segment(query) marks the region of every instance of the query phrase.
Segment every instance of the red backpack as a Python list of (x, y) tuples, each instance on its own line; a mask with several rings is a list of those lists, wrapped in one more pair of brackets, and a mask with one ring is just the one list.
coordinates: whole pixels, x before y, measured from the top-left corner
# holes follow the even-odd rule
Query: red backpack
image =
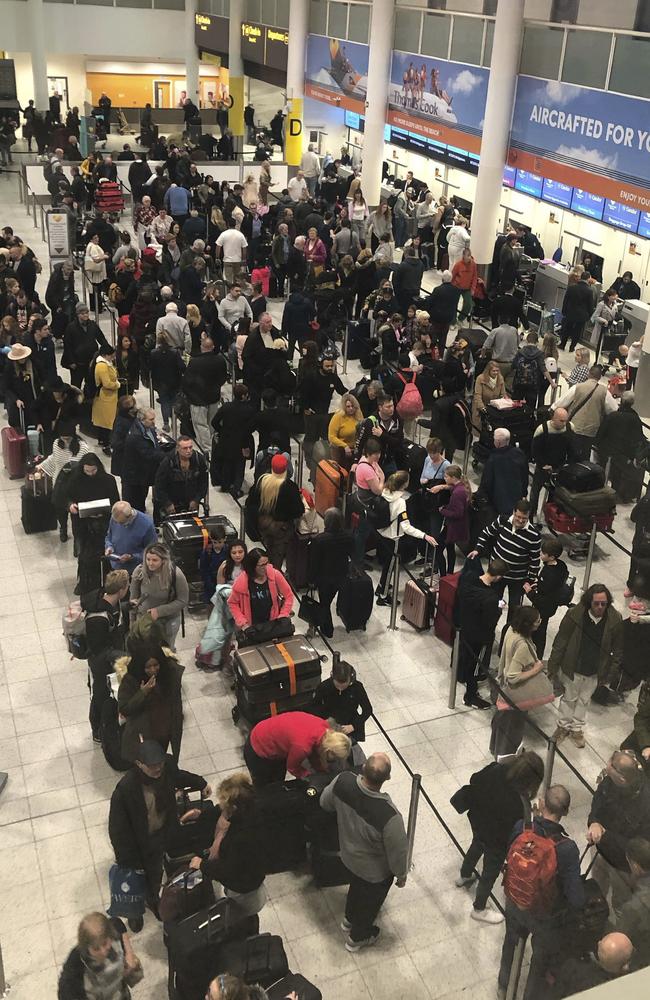
[(396, 407), (396, 411), (401, 419), (407, 421), (413, 420), (421, 415), (424, 409), (421, 394), (415, 382), (415, 374), (409, 383), (399, 371), (396, 374), (404, 384), (404, 389), (401, 397)]
[(563, 837), (547, 836), (536, 832), (532, 824), (524, 825), (524, 829), (510, 846), (504, 868), (503, 886), (506, 897), (521, 910), (537, 914), (548, 913), (552, 907), (557, 893), (557, 860), (556, 845)]

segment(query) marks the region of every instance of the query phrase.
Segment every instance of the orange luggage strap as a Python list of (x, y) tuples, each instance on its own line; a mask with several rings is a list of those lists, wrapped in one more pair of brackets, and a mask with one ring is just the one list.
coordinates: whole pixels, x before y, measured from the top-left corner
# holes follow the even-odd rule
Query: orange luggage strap
[(203, 541), (203, 547), (204, 551), (208, 546), (209, 542), (209, 533), (203, 521), (200, 517), (194, 517), (193, 519), (196, 524), (200, 529)]
[(297, 692), (296, 669), (296, 664), (283, 643), (278, 643), (277, 648), (287, 665), (289, 674), (290, 688), (290, 696), (294, 696)]

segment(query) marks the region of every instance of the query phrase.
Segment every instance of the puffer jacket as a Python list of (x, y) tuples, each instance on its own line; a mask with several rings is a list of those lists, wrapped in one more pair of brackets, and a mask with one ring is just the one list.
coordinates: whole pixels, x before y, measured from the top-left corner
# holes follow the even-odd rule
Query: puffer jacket
[[(158, 686), (148, 693), (144, 692), (137, 678), (127, 671), (132, 658), (126, 655), (117, 659), (114, 664), (114, 670), (119, 684), (118, 693), (118, 708), (121, 718), (125, 719), (122, 734), (122, 756), (129, 761), (134, 761), (141, 739), (152, 739), (151, 711), (155, 710), (154, 699), (163, 697)], [(183, 728), (183, 715), (181, 693), (181, 680), (185, 668), (171, 649), (162, 646), (162, 652), (170, 663), (173, 675), (169, 695), (171, 702), (169, 706), (170, 729), (169, 736), (172, 754), (175, 761), (179, 759)]]

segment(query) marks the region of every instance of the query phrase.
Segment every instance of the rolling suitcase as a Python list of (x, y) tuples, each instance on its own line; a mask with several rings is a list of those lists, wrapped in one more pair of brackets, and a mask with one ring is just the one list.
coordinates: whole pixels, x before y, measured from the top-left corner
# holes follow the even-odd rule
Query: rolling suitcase
[(189, 580), (199, 578), (198, 562), (202, 552), (208, 543), (210, 530), (219, 525), (225, 528), (227, 540), (234, 540), (238, 535), (231, 522), (223, 515), (200, 516), (196, 514), (187, 513), (170, 515), (162, 524), (162, 533), (163, 541), (169, 548), (174, 562)]
[(405, 467), (409, 472), (409, 482), (407, 488), (411, 494), (415, 493), (422, 487), (420, 482), (422, 471), (427, 455), (426, 449), (422, 446), (413, 442), (405, 441), (404, 454)]
[(315, 476), (315, 507), (320, 515), (324, 516), (326, 510), (332, 507), (340, 507), (347, 483), (348, 472), (334, 461), (321, 460), (316, 467)]
[(348, 575), (339, 589), (336, 607), (337, 614), (342, 620), (347, 632), (355, 630), (364, 630), (372, 612), (374, 597), (374, 590), (372, 581), (369, 575), (364, 571), (351, 564)]
[(319, 774), (312, 776), (306, 789), (306, 806), (305, 829), (312, 874), (317, 885), (323, 887), (349, 884), (351, 874), (341, 859), (337, 818), (336, 814), (327, 812), (321, 808), (319, 802), (321, 793), (332, 780), (332, 775)]
[(294, 636), (284, 640), (238, 649), (235, 655), (234, 664), (237, 704), (233, 710), (233, 719), (236, 724), (241, 716), (251, 725), (271, 716), (288, 711), (307, 710), (313, 699), (313, 694), (321, 679), (321, 663), (319, 655), (307, 639), (301, 636)]
[(306, 793), (307, 784), (301, 780), (292, 779), (270, 784), (256, 789), (256, 799), (264, 833), (265, 871), (269, 874), (293, 870), (305, 860), (306, 854), (305, 818), (307, 806)]
[(360, 360), (362, 356), (368, 355), (370, 346), (370, 322), (367, 320), (351, 321), (348, 324), (348, 343), (347, 356), (348, 360)]
[(454, 619), (454, 609), (461, 572), (443, 576), (440, 580), (438, 594), (438, 603), (434, 621), (435, 636), (449, 645), (453, 645), (455, 634)]
[(283, 1000), (294, 993), (298, 996), (299, 1000), (322, 1000), (322, 994), (318, 988), (308, 981), (300, 974), (290, 972), (287, 976), (267, 988), (266, 992), (268, 1000)]
[(594, 516), (608, 514), (615, 509), (617, 497), (616, 492), (610, 487), (606, 486), (585, 492), (572, 492), (561, 486), (554, 490), (554, 503), (571, 514), (583, 518), (590, 518)]
[(563, 487), (568, 491), (575, 494), (588, 492), (600, 489), (605, 485), (605, 474), (602, 467), (594, 463), (584, 461), (566, 465), (559, 469), (556, 481), (558, 487)]
[(424, 574), (417, 580), (408, 579), (404, 591), (401, 618), (420, 632), (430, 628), (435, 612), (437, 596), (437, 592), (434, 588), (434, 571), (435, 561), (432, 555), (431, 575), (428, 583)]
[(286, 556), (286, 568), (285, 573), (289, 581), (297, 591), (308, 586), (308, 560), (309, 544), (314, 535), (305, 535), (295, 532), (290, 538)]
[(4, 466), (10, 479), (19, 479), (24, 477), (27, 448), (27, 439), (23, 430), (18, 430), (8, 425), (1, 430)]
[(21, 490), (21, 520), (25, 534), (32, 534), (56, 530), (58, 523), (55, 509), (49, 496), (45, 494), (34, 494), (29, 487), (23, 486)]
[(246, 940), (228, 942), (219, 949), (220, 972), (226, 972), (242, 979), (248, 984), (257, 984), (263, 987), (270, 985), (286, 976), (289, 972), (288, 963), (281, 936), (267, 933), (250, 936)]
[(232, 933), (237, 921), (237, 912), (235, 904), (225, 896), (208, 908), (199, 911), (169, 927), (167, 937), (167, 944), (170, 961), (177, 973), (195, 973), (197, 979), (209, 976), (205, 987), (218, 970), (211, 971), (219, 960), (219, 947)]

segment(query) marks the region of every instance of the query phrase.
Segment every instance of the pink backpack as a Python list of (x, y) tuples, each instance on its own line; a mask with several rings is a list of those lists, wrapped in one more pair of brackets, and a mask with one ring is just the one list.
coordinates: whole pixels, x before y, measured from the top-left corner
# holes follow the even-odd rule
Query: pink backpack
[(413, 420), (420, 416), (423, 412), (423, 404), (421, 395), (415, 381), (415, 375), (409, 383), (399, 371), (397, 375), (404, 384), (404, 389), (401, 397), (396, 407), (397, 413), (402, 420), (407, 421)]

